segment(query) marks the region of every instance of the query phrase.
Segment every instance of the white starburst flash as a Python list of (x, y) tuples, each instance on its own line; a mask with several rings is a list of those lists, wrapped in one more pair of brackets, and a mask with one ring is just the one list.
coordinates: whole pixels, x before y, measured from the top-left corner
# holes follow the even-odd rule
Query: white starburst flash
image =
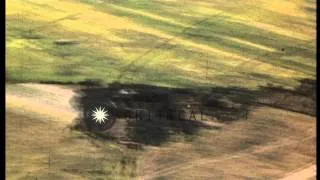
[(95, 119), (95, 122), (100, 124), (105, 122), (105, 120), (108, 120), (109, 115), (107, 110), (106, 110), (100, 106), (99, 105), (99, 109), (97, 108), (96, 107), (92, 114), (93, 118), (94, 121)]

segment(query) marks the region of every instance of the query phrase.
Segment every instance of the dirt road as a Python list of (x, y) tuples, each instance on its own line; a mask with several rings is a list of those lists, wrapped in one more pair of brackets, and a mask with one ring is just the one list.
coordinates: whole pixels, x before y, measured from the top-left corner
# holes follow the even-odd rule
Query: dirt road
[[(26, 112), (35, 113), (41, 116), (51, 117), (54, 121), (58, 121), (67, 124), (71, 124), (73, 119), (77, 118), (77, 112), (70, 104), (71, 99), (75, 94), (72, 89), (60, 86), (54, 85), (29, 84), (28, 84), (19, 84), (15, 85), (14, 89), (20, 89), (19, 92), (6, 91), (6, 107), (17, 111), (21, 111)], [(25, 90), (25, 92), (22, 91)]]
[(298, 169), (298, 170), (291, 173), (288, 173), (285, 177), (280, 179), (281, 180), (308, 180), (310, 178), (315, 178), (316, 180), (316, 166), (317, 165), (313, 164), (307, 167), (303, 167), (303, 169)]

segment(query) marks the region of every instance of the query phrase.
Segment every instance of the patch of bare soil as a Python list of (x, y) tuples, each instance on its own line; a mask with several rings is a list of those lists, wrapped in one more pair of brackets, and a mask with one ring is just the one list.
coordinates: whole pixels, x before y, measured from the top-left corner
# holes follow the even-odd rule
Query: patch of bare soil
[[(315, 163), (315, 84), (313, 80), (303, 80), (300, 87), (290, 90), (272, 86), (262, 87), (256, 91), (233, 87), (225, 88), (215, 87), (209, 92), (205, 92), (188, 89), (179, 89), (158, 87), (146, 85), (130, 85), (112, 84), (107, 87), (81, 87), (73, 88), (59, 85), (29, 84), (19, 84), (15, 86), (22, 91), (6, 91), (6, 106), (11, 110), (26, 113), (32, 113), (39, 116), (45, 116), (64, 124), (69, 125), (75, 122), (79, 125), (90, 131), (90, 126), (85, 116), (92, 107), (100, 104), (110, 106), (114, 117), (118, 119), (112, 128), (101, 132), (95, 132), (102, 142), (115, 138), (127, 146), (146, 146), (144, 154), (140, 159), (143, 166), (139, 178), (146, 179), (164, 178), (175, 179), (213, 179), (218, 178), (235, 179), (258, 178), (279, 178), (290, 175), (286, 174), (311, 163)], [(24, 93), (23, 88), (36, 90), (28, 94)], [(137, 116), (137, 110), (149, 113)], [(311, 174), (309, 169), (298, 174)], [(164, 117), (160, 112), (168, 113)], [(177, 112), (183, 112), (181, 117)]]

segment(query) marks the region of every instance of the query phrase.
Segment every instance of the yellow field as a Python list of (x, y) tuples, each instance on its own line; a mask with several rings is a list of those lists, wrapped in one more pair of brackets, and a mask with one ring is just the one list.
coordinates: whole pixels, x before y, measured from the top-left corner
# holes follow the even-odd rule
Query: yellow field
[[(91, 1), (91, 5), (76, 1), (33, 1), (18, 0), (20, 1), (8, 1), (6, 9), (7, 18), (18, 16), (36, 22), (30, 28), (36, 28), (39, 21), (39, 27), (49, 25), (39, 30), (49, 37), (59, 32), (60, 37), (65, 39), (76, 38), (81, 42), (81, 47), (97, 50), (103, 54), (118, 59), (123, 66), (135, 66), (165, 73), (176, 71), (177, 77), (186, 74), (185, 79), (193, 83), (198, 82), (205, 84), (223, 84), (223, 82), (216, 82), (211, 80), (218, 76), (233, 73), (257, 73), (270, 76), (270, 78), (280, 79), (287, 78), (293, 79), (312, 78), (314, 76), (288, 67), (291, 62), (281, 60), (282, 56), (288, 55), (278, 48), (283, 44), (288, 47), (289, 41), (296, 42), (298, 46), (306, 46), (306, 48), (315, 48), (315, 17), (310, 15), (304, 8), (315, 8), (315, 4), (300, 0), (296, 1), (242, 1), (238, 0), (231, 3), (219, 1), (208, 2), (202, 1), (175, 1), (163, 2), (174, 6), (183, 5), (179, 11), (185, 16), (195, 16), (197, 20), (189, 20), (183, 21), (173, 16), (150, 11), (147, 7), (136, 9), (106, 2)], [(227, 27), (235, 25), (235, 29), (225, 29), (225, 31), (232, 31), (232, 36), (221, 32), (215, 33), (215, 26), (207, 26), (213, 30), (209, 37), (219, 38), (221, 42), (225, 42), (245, 48), (255, 49), (260, 52), (265, 52), (269, 57), (251, 54), (243, 54), (239, 50), (222, 46), (219, 41), (210, 41), (210, 44), (200, 39), (189, 38), (183, 34), (176, 34), (165, 29), (160, 29), (147, 22), (142, 23), (136, 20), (137, 17), (146, 18), (153, 21), (172, 25), (180, 28), (175, 31), (189, 30), (196, 32), (199, 27), (194, 24), (206, 18), (208, 22), (222, 21)], [(24, 39), (12, 37), (7, 43), (7, 48), (15, 53), (16, 49), (24, 48), (27, 54), (42, 48), (35, 40)], [(290, 40), (284, 43), (282, 39), (272, 43), (276, 44), (275, 48), (270, 44), (263, 44), (264, 33), (260, 35), (261, 40), (241, 35), (236, 32), (245, 31), (265, 31), (278, 36)], [(180, 47), (188, 51), (194, 51), (204, 53), (207, 57), (202, 57), (198, 60), (192, 60), (177, 53), (175, 49), (157, 48), (165, 42), (165, 46)], [(125, 32), (132, 32), (156, 39), (148, 41), (146, 47), (133, 36), (127, 36)], [(309, 26), (287, 23), (288, 17), (297, 19)], [(204, 79), (204, 72), (209, 70), (205, 65), (208, 60), (210, 64), (210, 78)], [(15, 60), (8, 58), (8, 69), (18, 73), (11, 65)], [(177, 86), (169, 81), (160, 79), (157, 83)], [(258, 82), (248, 83), (248, 89), (262, 84)], [(119, 16), (112, 11), (131, 14), (129, 16)], [(133, 78), (139, 82), (145, 81), (141, 76)], [(123, 69), (117, 69), (118, 73), (127, 74)], [(88, 78), (97, 78), (95, 73), (91, 73)], [(45, 78), (31, 76), (31, 79), (40, 80)], [(41, 57), (53, 58), (50, 54), (45, 54)], [(236, 28), (240, 25), (251, 29)], [(68, 79), (73, 78), (78, 79), (78, 75), (74, 77), (64, 77)], [(137, 43), (137, 45), (125, 46), (131, 43)], [(109, 77), (110, 81), (117, 80), (113, 77)], [(214, 67), (217, 62), (221, 68)], [(311, 54), (301, 57), (310, 58)], [(132, 76), (128, 74), (128, 78), (132, 80)], [(33, 50), (28, 52), (25, 47)], [(154, 3), (162, 3), (160, 0)], [(14, 22), (8, 21), (9, 25)], [(281, 62), (285, 65), (277, 64)], [(143, 69), (140, 73), (144, 74)]]

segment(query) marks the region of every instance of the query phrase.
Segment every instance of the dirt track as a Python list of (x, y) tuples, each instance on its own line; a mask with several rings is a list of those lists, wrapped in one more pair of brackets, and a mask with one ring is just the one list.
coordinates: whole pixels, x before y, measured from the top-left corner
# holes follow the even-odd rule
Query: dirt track
[(15, 109), (15, 110), (35, 113), (39, 115), (51, 117), (54, 120), (66, 124), (71, 124), (73, 119), (77, 117), (77, 113), (70, 104), (70, 100), (74, 95), (73, 90), (71, 89), (64, 88), (60, 86), (51, 85), (31, 84), (19, 84), (18, 86), (32, 89), (40, 93), (30, 93), (26, 95), (20, 92), (21, 93), (6, 91), (6, 104), (7, 108)]

